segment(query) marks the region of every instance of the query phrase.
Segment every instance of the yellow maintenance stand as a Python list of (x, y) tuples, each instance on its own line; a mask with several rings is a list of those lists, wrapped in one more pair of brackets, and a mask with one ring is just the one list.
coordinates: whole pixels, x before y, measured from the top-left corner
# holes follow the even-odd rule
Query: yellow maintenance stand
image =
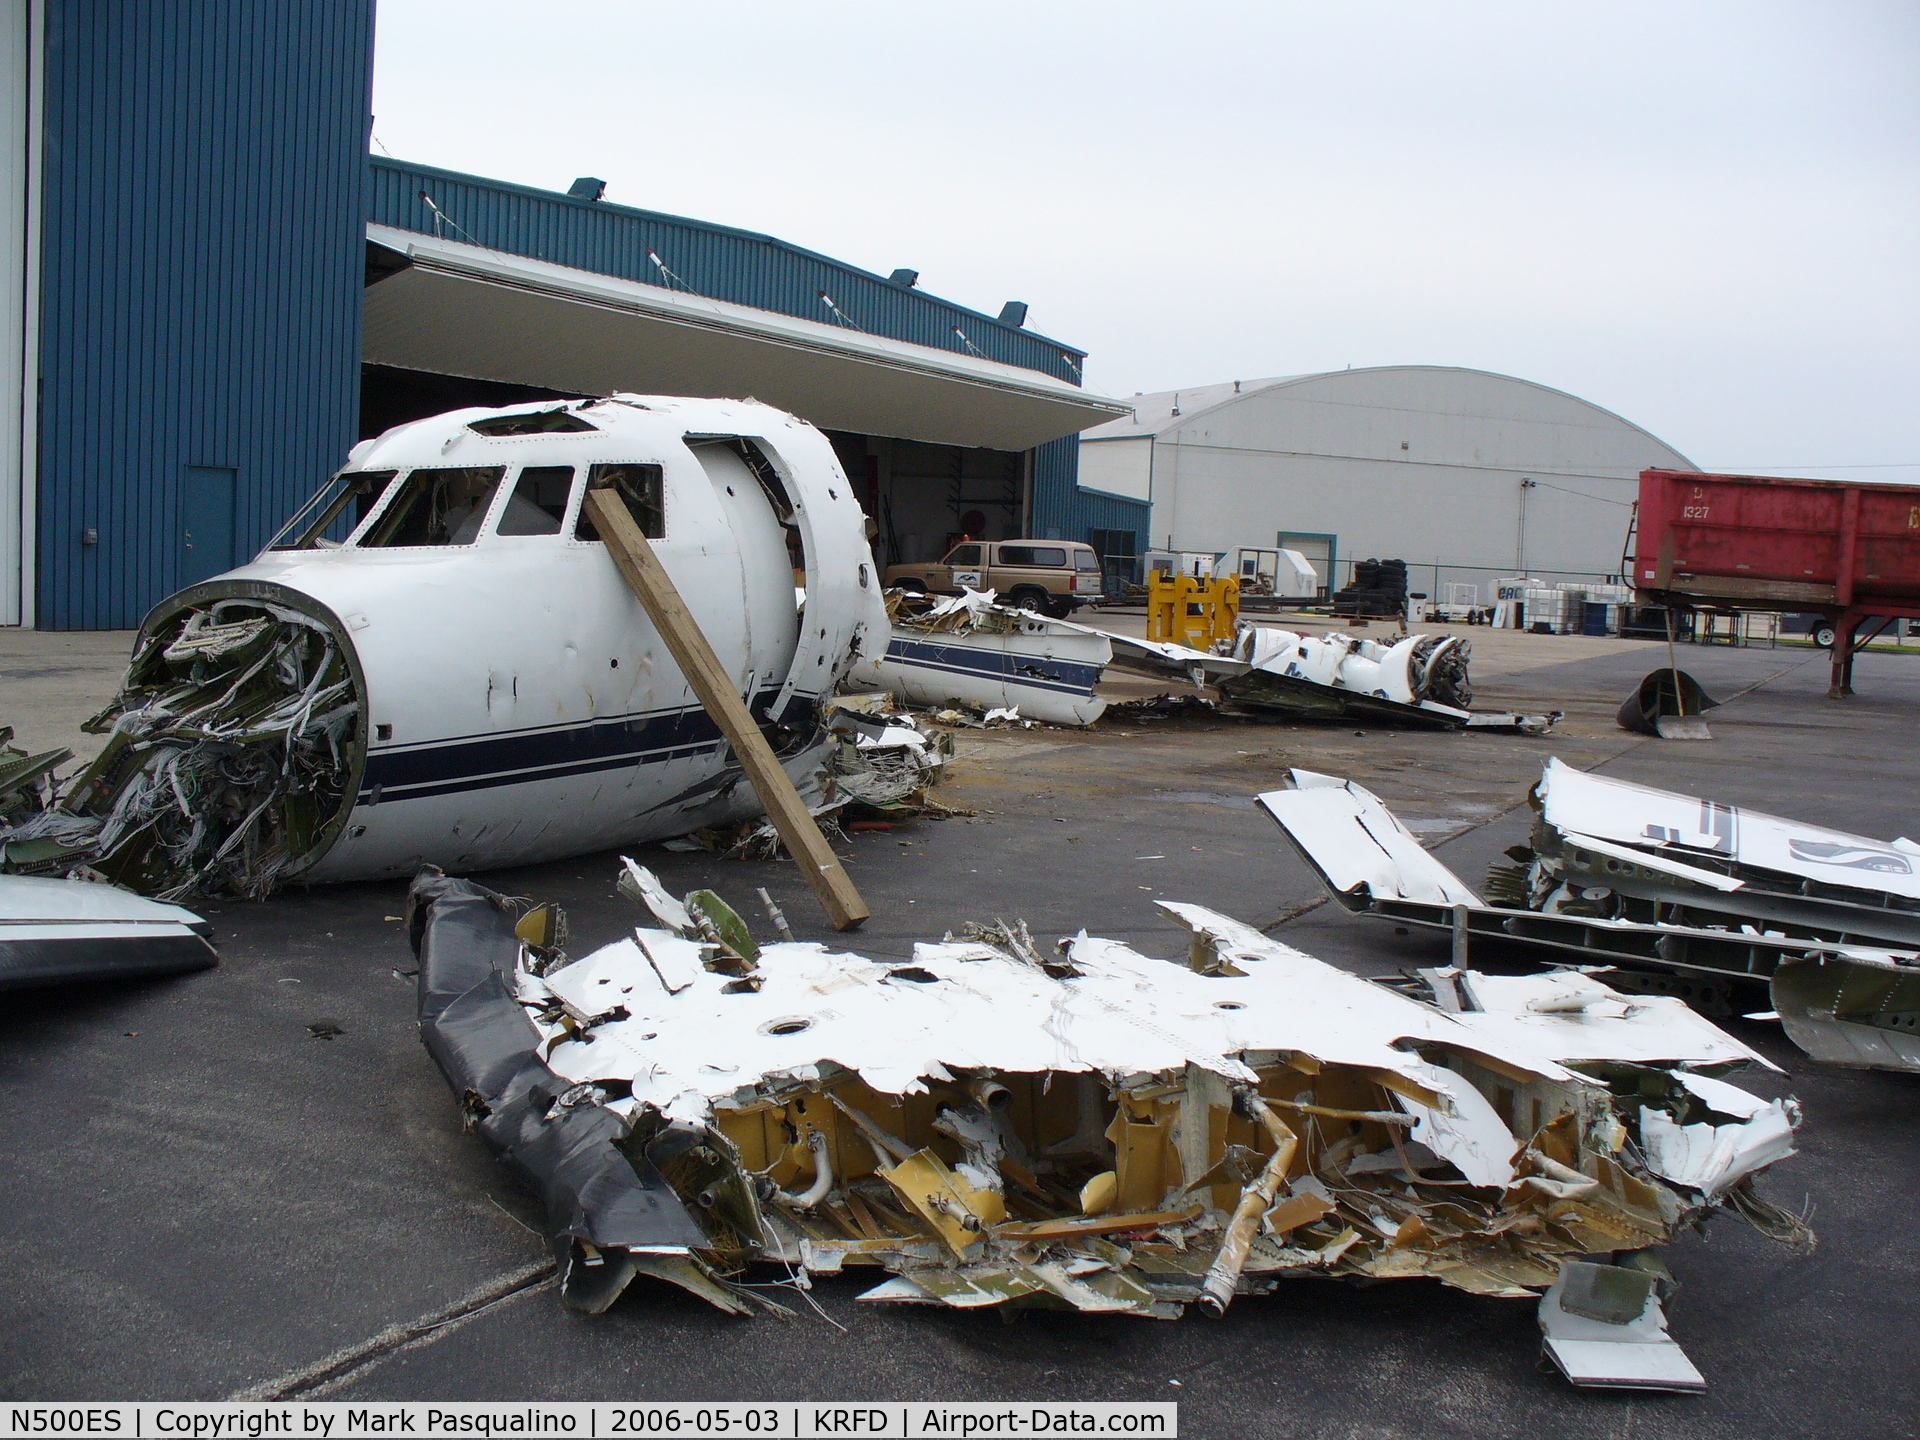
[(1148, 608), (1146, 638), (1150, 640), (1170, 640), (1198, 650), (1210, 650), (1215, 641), (1234, 637), (1239, 610), (1239, 582), (1231, 575), (1205, 582), (1190, 576), (1154, 571), (1147, 576)]

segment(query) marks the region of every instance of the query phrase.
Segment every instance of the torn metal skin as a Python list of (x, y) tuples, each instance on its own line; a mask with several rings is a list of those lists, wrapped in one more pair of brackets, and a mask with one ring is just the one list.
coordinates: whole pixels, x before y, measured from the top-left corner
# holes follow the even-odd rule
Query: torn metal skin
[(1625, 1388), (1695, 1393), (1705, 1390), (1706, 1381), (1667, 1332), (1661, 1299), (1674, 1288), (1663, 1266), (1596, 1264), (1570, 1261), (1541, 1300), (1539, 1311), (1544, 1356), (1574, 1384), (1596, 1388)]
[[(942, 819), (973, 812), (942, 804), (929, 793), (941, 782), (954, 749), (949, 733), (895, 708), (892, 694), (841, 695), (826, 703), (825, 727), (836, 743), (828, 753), (818, 799), (808, 808), (816, 823), (844, 839), (839, 823), (846, 820), (905, 821), (920, 818)], [(784, 843), (772, 822), (765, 817), (703, 828), (663, 843), (666, 849), (684, 852), (705, 851), (730, 859), (772, 859), (785, 854)]]
[(1453, 931), (1468, 945), (1484, 938), (1539, 951), (1564, 963), (1604, 961), (1620, 966), (1613, 983), (1626, 990), (1680, 994), (1711, 1012), (1727, 1014), (1736, 991), (1764, 986), (1790, 1039), (1817, 1059), (1857, 1067), (1920, 1071), (1920, 845), (1905, 839), (1884, 842), (1581, 772), (1552, 759), (1529, 796), (1536, 817), (1530, 844), (1512, 848), (1489, 872), (1484, 900), (1424, 849), (1375, 796), (1355, 783), (1295, 770), (1292, 788), (1258, 798), (1345, 909), (1390, 920)]
[(1798, 1111), (1709, 1078), (1761, 1058), (1673, 999), (1629, 999), (1585, 979), (1575, 996), (1553, 976), (1487, 984), (1478, 1006), (1448, 1008), (1369, 984), (1196, 905), (1162, 906), (1191, 936), (1185, 956), (1161, 961), (1083, 933), (1043, 955), (1018, 924), (916, 945), (911, 963), (881, 962), (801, 942), (760, 945), (711, 891), (677, 900), (630, 860), (620, 886), (652, 913), (632, 935), (576, 960), (517, 934), (507, 902), (469, 883), (423, 872), (411, 892), (423, 1036), (480, 1136), (544, 1194), (568, 1304), (600, 1311), (637, 1272), (668, 1278), (732, 1311), (759, 1306), (739, 1277), (760, 1260), (819, 1274), (872, 1265), (890, 1274), (861, 1299), (958, 1307), (1035, 1306), (1173, 1318), (1193, 1303), (1213, 1313), (1291, 1277), (1432, 1277), (1477, 1294), (1533, 1297), (1554, 1283), (1565, 1261), (1644, 1250), (1725, 1209), (1784, 1239), (1809, 1237), (1754, 1191), (1754, 1173), (1787, 1154)]
[(72, 757), (73, 752), (65, 747), (33, 754), (12, 744), (12, 727), (0, 727), (0, 831), (24, 822), (49, 807), (55, 791), (54, 771)]
[(56, 801), (1, 834), (0, 859), (13, 872), (57, 876), (82, 865), (118, 884), (168, 901), (197, 892), (261, 897), (327, 849), (340, 834), (364, 758), (363, 677), (341, 627), (311, 602), (237, 598), (163, 603), (148, 620), (117, 698), (81, 728), (110, 737), (102, 752)]

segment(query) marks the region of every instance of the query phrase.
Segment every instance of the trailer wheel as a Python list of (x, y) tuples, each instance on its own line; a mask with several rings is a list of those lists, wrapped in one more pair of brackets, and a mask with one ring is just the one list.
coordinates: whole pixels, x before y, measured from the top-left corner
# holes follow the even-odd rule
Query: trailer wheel
[(1816, 646), (1830, 650), (1834, 648), (1837, 638), (1836, 626), (1831, 622), (1823, 620), (1817, 623), (1811, 632), (1812, 639)]

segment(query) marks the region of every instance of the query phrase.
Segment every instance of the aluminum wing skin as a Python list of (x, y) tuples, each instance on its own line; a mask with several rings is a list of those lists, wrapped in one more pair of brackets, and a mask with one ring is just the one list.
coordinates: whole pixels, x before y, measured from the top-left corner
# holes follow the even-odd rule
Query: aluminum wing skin
[(208, 922), (182, 907), (155, 902), (107, 884), (8, 875), (0, 876), (0, 990), (79, 981), (144, 978), (211, 968), (218, 963)]
[(1480, 898), (1422, 845), (1372, 793), (1356, 784), (1300, 770), (1291, 772), (1297, 788), (1263, 793), (1257, 800), (1340, 902), (1351, 910), (1365, 910), (1373, 900), (1391, 898), (1438, 906), (1482, 906)]

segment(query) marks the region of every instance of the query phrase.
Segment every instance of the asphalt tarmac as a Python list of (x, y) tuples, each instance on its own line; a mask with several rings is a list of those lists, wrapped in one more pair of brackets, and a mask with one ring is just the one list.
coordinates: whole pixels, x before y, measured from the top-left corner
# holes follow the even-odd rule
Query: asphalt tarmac
[[(9, 994), (0, 1019), (0, 1398), (213, 1399), (247, 1393), (346, 1399), (1178, 1400), (1186, 1436), (1603, 1436), (1910, 1435), (1920, 1426), (1920, 1372), (1911, 1348), (1920, 1314), (1920, 1079), (1815, 1065), (1765, 1022), (1727, 1022), (1787, 1072), (1742, 1082), (1804, 1103), (1801, 1151), (1764, 1177), (1771, 1199), (1811, 1215), (1819, 1248), (1798, 1256), (1725, 1217), (1668, 1250), (1682, 1286), (1668, 1320), (1711, 1388), (1699, 1398), (1577, 1391), (1540, 1368), (1532, 1303), (1471, 1297), (1428, 1281), (1303, 1282), (1236, 1303), (1221, 1322), (899, 1309), (856, 1302), (869, 1276), (819, 1278), (795, 1321), (726, 1318), (678, 1290), (642, 1279), (603, 1317), (574, 1316), (539, 1282), (486, 1304), (544, 1260), (537, 1203), (461, 1129), (455, 1103), (416, 1039), (400, 883), (297, 890), (260, 904), (202, 906), (218, 928), (221, 968), (172, 981)], [(1359, 777), (1438, 840), (1437, 853), (1469, 881), (1528, 828), (1523, 791), (1549, 753), (1615, 775), (1881, 837), (1920, 834), (1920, 660), (1864, 655), (1852, 700), (1827, 702), (1824, 659), (1802, 650), (1687, 651), (1685, 665), (1730, 703), (1712, 715), (1712, 744), (1646, 743), (1611, 728), (1610, 711), (1647, 666), (1643, 651), (1605, 654), (1503, 674), (1480, 703), (1568, 709), (1559, 736), (1416, 735), (1206, 723), (964, 735), (947, 799), (979, 815), (854, 838), (850, 868), (875, 916), (847, 948), (893, 956), (968, 919), (1023, 916), (1041, 938), (1088, 929), (1166, 956), (1185, 948), (1155, 899), (1203, 902), (1361, 975), (1444, 961), (1444, 945), (1324, 906), (1278, 921), (1322, 892), (1249, 798), (1293, 764)], [(494, 888), (563, 903), (579, 954), (636, 923), (614, 890), (611, 854), (483, 877)], [(640, 855), (676, 892), (711, 884), (758, 924), (753, 887), (767, 885), (803, 937), (834, 941), (790, 864), (721, 862), (647, 847)]]

